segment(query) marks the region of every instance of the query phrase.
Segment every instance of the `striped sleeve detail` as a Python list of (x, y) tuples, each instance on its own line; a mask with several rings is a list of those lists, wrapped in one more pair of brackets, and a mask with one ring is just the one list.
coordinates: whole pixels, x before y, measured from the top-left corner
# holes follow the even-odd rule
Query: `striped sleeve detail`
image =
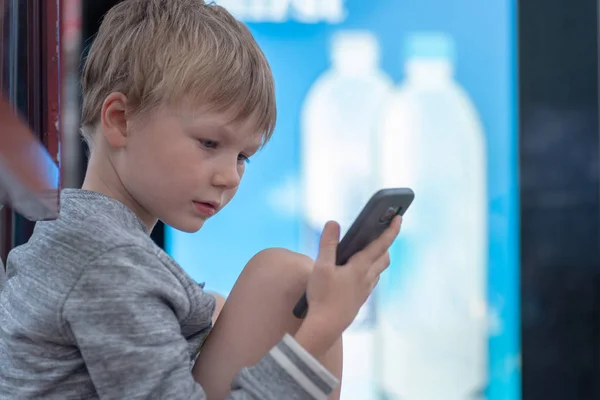
[(291, 336), (287, 334), (282, 341), (269, 352), (274, 361), (282, 368), (313, 398), (317, 400), (326, 400), (328, 396), (339, 383), (339, 380), (326, 369)]

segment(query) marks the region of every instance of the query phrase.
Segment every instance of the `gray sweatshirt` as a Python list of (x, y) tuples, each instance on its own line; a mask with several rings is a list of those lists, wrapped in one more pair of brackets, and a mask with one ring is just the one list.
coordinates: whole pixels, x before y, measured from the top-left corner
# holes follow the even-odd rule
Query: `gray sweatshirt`
[[(157, 398), (164, 399), (205, 399), (204, 391), (193, 379), (191, 369), (202, 342), (210, 330), (215, 298), (205, 292), (170, 257), (154, 244), (142, 222), (123, 204), (94, 192), (79, 190), (64, 190), (61, 197), (61, 211), (59, 220), (37, 223), (33, 236), (28, 243), (13, 250), (7, 261), (7, 279), (0, 291), (0, 399), (25, 398), (78, 399), (87, 398), (118, 399)], [(257, 365), (241, 370), (233, 382), (229, 399), (291, 399), (325, 399), (339, 382), (290, 336), (286, 335)]]

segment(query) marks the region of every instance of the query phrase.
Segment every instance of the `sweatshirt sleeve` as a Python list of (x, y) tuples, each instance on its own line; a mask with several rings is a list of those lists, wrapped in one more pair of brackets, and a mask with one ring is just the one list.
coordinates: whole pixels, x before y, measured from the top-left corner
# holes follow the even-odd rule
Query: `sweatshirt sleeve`
[[(190, 310), (185, 307), (185, 292), (177, 280), (162, 267), (161, 262), (151, 253), (125, 248), (105, 255), (87, 267), (67, 298), (63, 308), (63, 317), (68, 334), (75, 340), (100, 399), (168, 398), (173, 399), (206, 399), (203, 388), (194, 380), (191, 371), (191, 359), (187, 341), (181, 332), (180, 320)], [(325, 399), (339, 382), (290, 336), (286, 335), (257, 365), (241, 370), (234, 380), (228, 399), (233, 400)]]

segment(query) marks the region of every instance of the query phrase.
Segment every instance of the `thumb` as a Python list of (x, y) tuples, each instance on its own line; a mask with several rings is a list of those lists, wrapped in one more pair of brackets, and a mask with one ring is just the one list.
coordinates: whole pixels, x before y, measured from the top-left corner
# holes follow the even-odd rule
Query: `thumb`
[(338, 246), (340, 234), (340, 227), (338, 223), (331, 221), (326, 224), (324, 228), (321, 236), (319, 252), (317, 260), (318, 263), (328, 265), (335, 265), (336, 263), (337, 248)]

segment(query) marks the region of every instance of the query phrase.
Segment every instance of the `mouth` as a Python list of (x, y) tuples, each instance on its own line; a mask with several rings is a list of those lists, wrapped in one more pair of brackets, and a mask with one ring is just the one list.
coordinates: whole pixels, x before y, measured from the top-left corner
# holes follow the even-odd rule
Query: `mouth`
[(219, 203), (215, 202), (211, 202), (193, 201), (196, 211), (203, 215), (204, 216), (208, 217), (212, 216), (216, 214), (219, 208)]

